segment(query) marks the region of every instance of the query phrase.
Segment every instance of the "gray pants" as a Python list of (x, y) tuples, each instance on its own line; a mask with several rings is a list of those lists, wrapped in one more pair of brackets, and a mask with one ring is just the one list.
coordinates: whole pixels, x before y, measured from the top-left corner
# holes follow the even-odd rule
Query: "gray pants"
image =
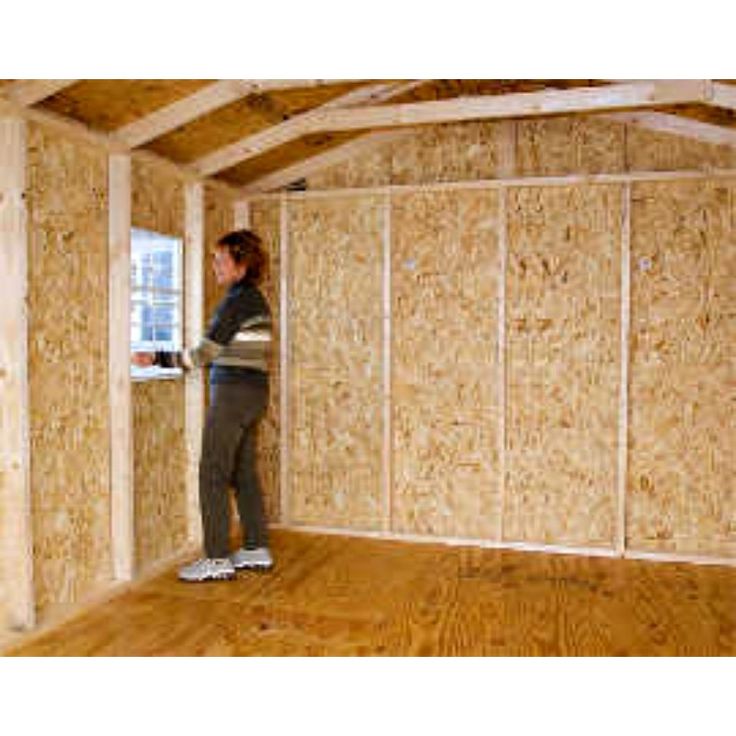
[(265, 411), (268, 401), (268, 378), (255, 376), (252, 380), (235, 383), (213, 384), (210, 389), (210, 405), (207, 412), (203, 434), (199, 477), (200, 507), (202, 517), (205, 555), (209, 558), (224, 558), (229, 555), (230, 509), (228, 489), (234, 487), (243, 534), (243, 546), (248, 549), (268, 546), (268, 534), (260, 485), (255, 466), (255, 433), (257, 421)]

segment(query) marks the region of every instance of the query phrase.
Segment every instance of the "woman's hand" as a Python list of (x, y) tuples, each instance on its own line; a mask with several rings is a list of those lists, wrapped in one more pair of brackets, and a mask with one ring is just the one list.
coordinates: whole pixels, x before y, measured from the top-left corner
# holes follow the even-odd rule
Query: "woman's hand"
[(155, 353), (141, 352), (134, 352), (131, 357), (131, 363), (140, 368), (147, 368), (154, 365), (155, 357)]

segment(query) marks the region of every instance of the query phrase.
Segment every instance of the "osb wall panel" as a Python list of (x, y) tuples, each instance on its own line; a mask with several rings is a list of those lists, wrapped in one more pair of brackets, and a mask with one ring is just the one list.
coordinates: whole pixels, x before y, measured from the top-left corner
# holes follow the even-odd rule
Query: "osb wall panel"
[(184, 395), (180, 382), (172, 381), (135, 382), (133, 390), (133, 414), (135, 513), (135, 551), (136, 567), (139, 572), (156, 562), (171, 556), (182, 550), (186, 543), (187, 522), (186, 515), (186, 495), (184, 485), (187, 463), (183, 444), (184, 430)]
[(701, 170), (711, 168), (736, 168), (736, 148), (728, 146), (719, 146), (690, 139), (680, 136), (658, 133), (633, 126), (627, 126), (626, 147), (627, 169), (633, 171), (652, 171)]
[(504, 533), (505, 540), (566, 545), (608, 547), (613, 544), (615, 500), (617, 480), (617, 439), (619, 388), (620, 272), (622, 188), (617, 186), (521, 188), (508, 191), (507, 353), (506, 462)]
[(74, 603), (104, 588), (111, 578), (110, 533), (107, 283), (107, 159), (105, 151), (67, 138), (43, 127), (30, 124), (28, 148), (29, 262), (29, 372), (32, 505), (36, 596), (41, 615), (54, 606)]
[[(139, 570), (177, 551), (186, 537), (186, 490), (185, 486), (186, 456), (184, 425), (184, 384), (182, 380), (168, 381), (136, 382), (133, 386), (134, 424), (135, 525), (136, 563)], [(169, 169), (151, 162), (134, 159), (132, 170), (132, 220), (134, 226), (184, 238), (184, 182)]]
[(375, 146), (361, 154), (353, 157), (341, 163), (327, 167), (306, 178), (310, 189), (321, 190), (349, 188), (357, 188), (383, 186), (391, 184), (391, 166), (392, 146), (389, 142)]
[(630, 445), (628, 488), (628, 547), (635, 549), (735, 557), (736, 553), (736, 510), (734, 438), (736, 307), (736, 180), (703, 182), (640, 183), (633, 187), (632, 224), (632, 275)]
[[(683, 137), (654, 132), (605, 120), (570, 116), (513, 121), (513, 151), (509, 159), (515, 162), (515, 176), (559, 176), (588, 173), (622, 173), (628, 171), (648, 171), (736, 167), (736, 149), (694, 141)], [(309, 189), (359, 188), (396, 184), (417, 184), (448, 181), (468, 181), (500, 177), (499, 161), (502, 153), (499, 123), (479, 122), (417, 128), (414, 136), (392, 143), (384, 143), (350, 160), (326, 168), (308, 177)]]
[(383, 217), (382, 198), (374, 196), (352, 196), (339, 198), (295, 201), (289, 205), (290, 299), (290, 439), (288, 515), (290, 522), (362, 529), (380, 529), (383, 509), (382, 468), (383, 423), (382, 418), (382, 281)]
[(499, 430), (499, 371), (497, 358), (499, 277), (498, 226), (499, 193), (494, 191), (402, 193), (392, 199), (392, 365), (393, 459), (392, 529), (397, 532), (486, 539), (498, 537), (500, 515)]
[(555, 117), (518, 121), (516, 125), (516, 147), (517, 175), (522, 176), (555, 176), (579, 173), (618, 173), (624, 171), (625, 163), (624, 150), (625, 126), (615, 123), (579, 117)]
[(212, 316), (217, 305), (224, 295), (222, 288), (217, 284), (212, 267), (212, 254), (219, 239), (234, 228), (234, 197), (229, 196), (218, 187), (206, 186), (204, 200), (205, 213), (204, 224), (204, 246), (203, 261), (204, 292), (203, 318), (205, 327)]
[(280, 202), (265, 202), (251, 204), (251, 227), (262, 239), (269, 258), (266, 276), (260, 287), (270, 306), (273, 324), (273, 340), (269, 367), (270, 381), (270, 391), (268, 408), (258, 427), (257, 459), (258, 473), (262, 486), (267, 515), (271, 522), (281, 521), (280, 460), (280, 260), (281, 234), (281, 211)]
[(414, 136), (394, 142), (384, 143), (352, 160), (329, 167), (308, 177), (310, 189), (352, 188), (393, 184), (409, 184), (486, 179), (495, 178), (497, 174), (500, 144), (498, 123), (466, 123), (419, 127)]
[(185, 217), (184, 180), (171, 169), (155, 162), (134, 158), (132, 168), (131, 178), (132, 218), (134, 227), (142, 228), (173, 236), (184, 238)]
[(416, 136), (393, 143), (391, 179), (391, 184), (425, 183), (443, 181), (460, 181), (478, 179), (490, 179), (496, 176), (498, 153), (498, 123), (472, 123), (420, 127)]

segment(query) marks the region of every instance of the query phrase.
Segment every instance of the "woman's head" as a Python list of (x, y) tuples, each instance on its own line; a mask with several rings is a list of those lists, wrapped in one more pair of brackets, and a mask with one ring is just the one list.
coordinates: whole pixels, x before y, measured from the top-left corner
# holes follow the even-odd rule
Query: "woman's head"
[(250, 281), (257, 283), (262, 279), (266, 264), (266, 255), (263, 249), (260, 237), (251, 231), (246, 229), (231, 232), (221, 238), (216, 245), (213, 255), (213, 268), (218, 284), (225, 286), (230, 286), (247, 276)]

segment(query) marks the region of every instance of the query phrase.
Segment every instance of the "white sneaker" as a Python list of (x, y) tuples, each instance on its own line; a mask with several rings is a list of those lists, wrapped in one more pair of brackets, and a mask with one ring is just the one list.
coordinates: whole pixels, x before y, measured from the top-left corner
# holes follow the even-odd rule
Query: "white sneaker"
[(205, 558), (196, 561), (180, 569), (178, 576), (180, 580), (187, 582), (203, 582), (211, 580), (227, 580), (235, 578), (235, 569), (229, 558), (215, 559), (209, 559)]
[(260, 548), (252, 550), (247, 550), (242, 548), (230, 555), (230, 561), (236, 570), (251, 569), (262, 569), (260, 570), (270, 569), (273, 565), (273, 560), (268, 548)]

